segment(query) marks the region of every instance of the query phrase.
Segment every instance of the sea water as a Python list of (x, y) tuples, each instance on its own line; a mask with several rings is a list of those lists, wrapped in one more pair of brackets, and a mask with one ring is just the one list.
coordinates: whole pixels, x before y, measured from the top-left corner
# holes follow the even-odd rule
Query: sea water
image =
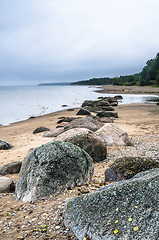
[[(54, 86), (28, 86), (0, 87), (0, 125), (7, 125), (11, 123), (19, 121), (24, 120), (32, 116), (38, 116), (64, 109), (80, 107), (83, 101), (87, 99), (90, 100), (94, 100), (101, 96), (114, 96), (118, 94), (105, 94), (96, 92), (96, 87), (84, 86), (73, 86), (69, 85), (65, 86), (64, 85), (60, 86), (52, 85)], [(147, 95), (120, 94), (123, 98), (121, 104), (140, 103), (144, 103), (149, 96)], [(62, 107), (62, 105), (67, 105), (67, 107)]]

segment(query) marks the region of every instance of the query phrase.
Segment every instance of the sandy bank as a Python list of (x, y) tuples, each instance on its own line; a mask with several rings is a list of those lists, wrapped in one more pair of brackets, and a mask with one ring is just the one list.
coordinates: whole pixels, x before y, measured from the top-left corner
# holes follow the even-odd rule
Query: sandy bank
[(158, 95), (159, 93), (159, 87), (143, 86), (119, 86), (109, 85), (105, 85), (107, 86), (102, 86), (98, 87), (98, 88), (97, 92), (101, 93), (105, 93), (120, 94), (154, 94)]

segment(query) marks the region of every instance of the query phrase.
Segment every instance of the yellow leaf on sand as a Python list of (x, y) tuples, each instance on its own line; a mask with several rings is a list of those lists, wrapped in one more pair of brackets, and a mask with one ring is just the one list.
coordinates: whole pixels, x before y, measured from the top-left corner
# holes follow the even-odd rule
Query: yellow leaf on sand
[(114, 229), (114, 234), (117, 234), (118, 232), (117, 228), (115, 231)]
[(83, 239), (83, 240), (87, 240), (85, 236)]
[(117, 213), (119, 210), (119, 208), (116, 208)]
[(116, 220), (115, 223), (117, 224), (119, 221), (120, 220)]
[(128, 220), (130, 223), (132, 220), (131, 216)]

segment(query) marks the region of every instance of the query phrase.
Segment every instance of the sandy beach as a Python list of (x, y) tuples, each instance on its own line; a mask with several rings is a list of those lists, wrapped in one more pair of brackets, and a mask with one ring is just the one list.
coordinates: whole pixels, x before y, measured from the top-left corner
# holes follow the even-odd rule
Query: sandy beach
[(157, 94), (158, 96), (159, 92), (159, 88), (158, 87), (146, 86), (120, 86), (112, 85), (114, 86), (110, 85), (104, 85), (106, 86), (98, 87), (100, 89), (96, 91), (102, 93), (124, 94)]
[[(34, 239), (37, 235), (37, 239), (76, 239), (69, 231), (64, 228), (61, 216), (64, 202), (67, 198), (79, 195), (79, 188), (73, 188), (75, 189), (65, 191), (59, 195), (52, 196), (48, 199), (39, 201), (36, 205), (28, 203), (23, 203), (16, 200), (14, 194), (0, 194), (1, 202), (0, 213), (1, 217), (0, 226), (2, 230), (0, 234), (0, 238), (7, 239)], [(0, 129), (0, 139), (7, 141), (13, 145), (13, 148), (9, 150), (0, 150), (0, 167), (8, 163), (15, 161), (22, 161), (29, 151), (34, 148), (52, 140), (52, 138), (44, 138), (43, 133), (33, 134), (33, 131), (38, 127), (43, 126), (54, 130), (60, 117), (75, 117), (78, 110), (77, 108), (73, 111), (61, 111), (15, 123), (5, 127), (1, 126)], [(159, 106), (154, 103), (149, 103), (145, 104), (134, 104), (120, 105), (114, 109), (118, 113), (119, 117), (113, 121), (120, 127), (127, 132), (130, 138), (135, 142), (135, 141), (144, 148), (144, 144), (153, 144), (155, 148), (159, 147)], [(104, 171), (114, 160), (118, 156), (132, 154), (133, 151), (137, 151), (137, 148), (129, 147), (108, 147), (108, 156), (107, 161), (100, 162), (95, 164), (95, 169), (94, 176), (91, 183), (84, 188), (88, 188), (88, 192), (94, 191), (104, 184)], [(48, 225), (48, 229), (47, 233), (41, 233), (39, 229), (39, 223)], [(7, 176), (12, 178), (16, 183), (19, 174), (11, 174)], [(146, 146), (144, 150), (141, 154), (143, 154), (147, 151)], [(51, 218), (48, 216), (51, 210)], [(7, 228), (9, 221), (11, 226)], [(157, 149), (154, 154), (158, 154)], [(31, 224), (29, 225), (28, 220)]]

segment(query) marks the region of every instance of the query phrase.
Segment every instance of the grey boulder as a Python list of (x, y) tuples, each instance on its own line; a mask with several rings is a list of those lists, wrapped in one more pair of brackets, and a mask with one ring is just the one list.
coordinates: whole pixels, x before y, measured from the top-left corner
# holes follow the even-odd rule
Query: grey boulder
[(70, 142), (71, 143), (81, 148), (87, 152), (92, 158), (94, 162), (98, 162), (103, 160), (106, 158), (107, 148), (107, 147), (104, 140), (93, 132), (88, 129), (84, 128), (74, 128), (76, 129), (71, 129), (59, 135), (56, 139), (58, 141)]
[(3, 140), (0, 140), (0, 150), (7, 150), (13, 147), (11, 144)]
[(86, 116), (88, 117), (76, 119), (72, 121), (68, 124), (64, 126), (64, 129), (67, 130), (74, 128), (86, 128), (92, 131), (96, 131), (103, 126), (103, 123), (99, 122), (97, 119), (92, 116)]
[(90, 194), (83, 195), (79, 197), (68, 200), (64, 209), (64, 220), (65, 226), (73, 231), (75, 235), (79, 240), (83, 240), (85, 236), (86, 238), (93, 240), (154, 240), (158, 240), (159, 234), (159, 183), (159, 169), (155, 169), (140, 173), (131, 179), (108, 185)]
[(64, 142), (60, 142), (56, 141), (54, 142), (50, 142), (34, 149), (29, 155), (27, 155), (22, 164), (21, 171), (20, 171), (16, 187), (16, 192), (17, 198), (25, 202), (30, 201), (35, 201), (42, 198), (61, 191), (66, 188), (68, 188), (88, 183), (91, 179), (93, 175), (94, 168), (92, 159), (85, 151), (78, 147), (70, 143)]
[(76, 115), (91, 115), (91, 113), (87, 110), (83, 108), (81, 108), (77, 113)]
[(0, 193), (4, 193), (13, 192), (15, 191), (15, 185), (12, 179), (11, 179), (7, 177), (0, 177)]
[(148, 158), (140, 157), (122, 157), (124, 158), (120, 158), (114, 161), (114, 163), (107, 168), (105, 172), (105, 182), (118, 181), (131, 178), (138, 173), (144, 171), (155, 168), (159, 168), (159, 159), (157, 160), (152, 159)]
[(40, 127), (36, 128), (33, 132), (33, 134), (34, 134), (46, 131), (50, 131), (50, 129), (45, 127)]
[(21, 166), (22, 162), (20, 161), (15, 161), (17, 162), (12, 162), (7, 164), (0, 168), (0, 174), (3, 175), (17, 173), (19, 173)]
[(103, 127), (96, 131), (96, 134), (105, 140), (107, 146), (125, 146), (123, 145), (131, 146), (132, 144), (130, 139), (129, 138), (127, 133), (123, 130), (117, 126), (113, 123), (106, 123)]

